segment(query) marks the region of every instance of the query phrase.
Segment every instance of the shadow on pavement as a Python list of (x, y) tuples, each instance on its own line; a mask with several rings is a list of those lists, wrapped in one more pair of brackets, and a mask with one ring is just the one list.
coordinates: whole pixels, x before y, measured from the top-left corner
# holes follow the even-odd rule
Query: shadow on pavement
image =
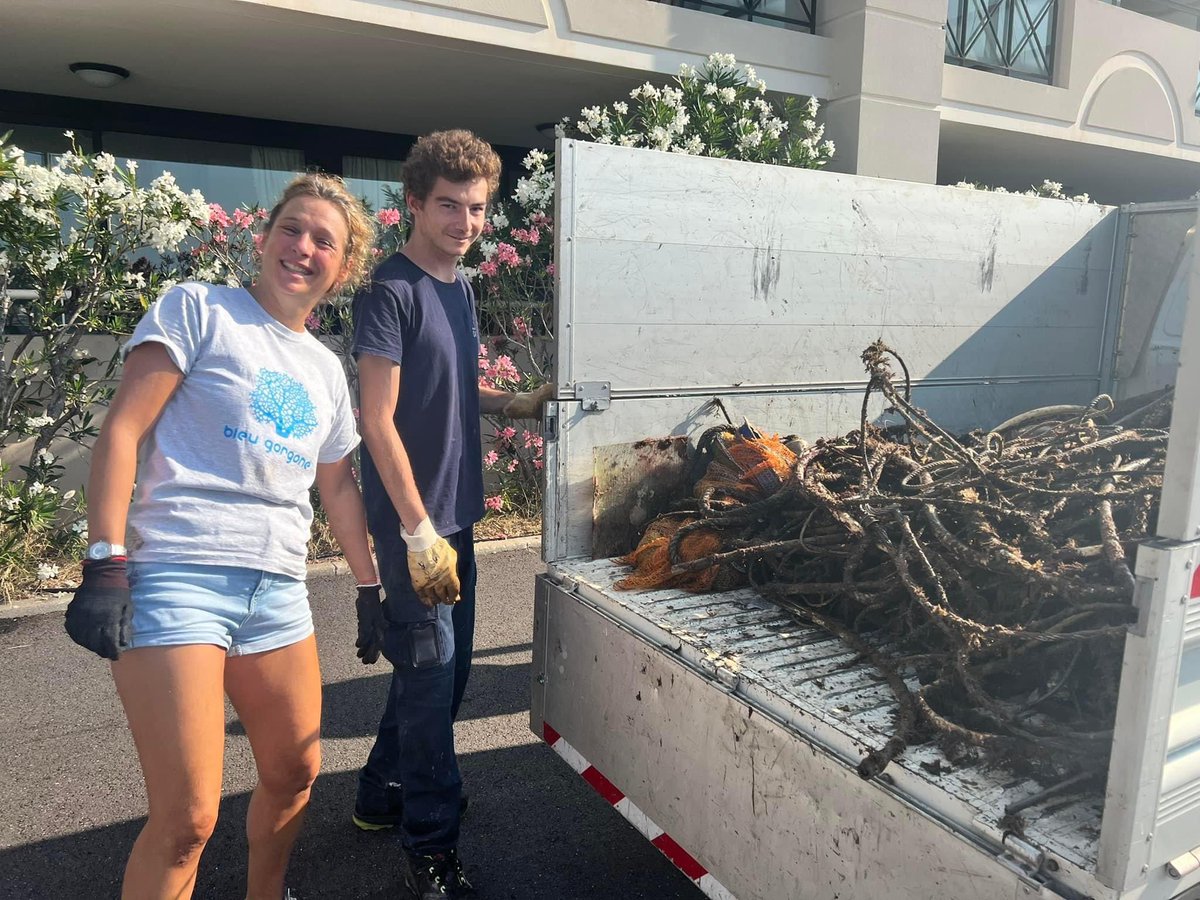
[[(616, 813), (544, 745), (532, 744), (466, 755), (462, 760), (463, 775), (472, 792), (472, 804), (464, 823), (460, 851), (481, 898), (524, 900), (615, 897), (695, 900), (700, 893), (629, 826), (613, 827)], [(394, 833), (361, 834), (349, 821), (357, 772), (324, 773), (315, 785), (309, 814), (290, 869), (289, 882), (301, 900), (362, 898), (368, 900), (404, 897), (399, 866), (400, 840)], [(116, 898), (124, 860), (144, 820), (136, 820), (0, 851), (0, 877), (6, 900), (46, 900), (50, 898)], [(249, 796), (245, 793), (223, 798), (217, 828), (202, 859), (196, 897), (231, 900), (244, 896), (245, 845), (243, 824)]]

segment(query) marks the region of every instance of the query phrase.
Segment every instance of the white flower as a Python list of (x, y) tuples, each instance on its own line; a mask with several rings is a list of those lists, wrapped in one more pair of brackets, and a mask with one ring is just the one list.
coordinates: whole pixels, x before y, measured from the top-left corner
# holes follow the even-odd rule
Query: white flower
[(37, 575), (38, 579), (44, 581), (57, 577), (59, 574), (59, 567), (55, 565), (47, 563), (40, 563), (37, 569)]
[(731, 68), (736, 67), (737, 63), (735, 56), (731, 54), (713, 53), (707, 58), (707, 64), (709, 68)]
[(3, 250), (0, 250), (0, 276), (4, 275), (9, 270), (9, 258), (7, 252)]
[(43, 494), (53, 494), (57, 493), (57, 489), (52, 486), (44, 484), (35, 480), (29, 485), (28, 492), (30, 496), (39, 496)]
[(53, 423), (54, 419), (46, 414), (41, 416), (27, 418), (26, 423), (26, 430), (32, 432)]
[(695, 67), (686, 63), (682, 63), (679, 68), (679, 77), (683, 79), (690, 79), (695, 77), (697, 73)]
[(719, 88), (718, 94), (721, 100), (727, 103), (732, 103), (736, 101), (737, 95), (735, 88), (731, 87)]
[(126, 168), (129, 173), (135, 173), (138, 167), (138, 161), (131, 159), (126, 159)]
[(498, 244), (494, 241), (484, 240), (480, 242), (480, 253), (485, 261), (489, 260), (494, 256), (498, 248)]
[(146, 282), (144, 276), (139, 273), (127, 272), (122, 277), (123, 281), (128, 285), (132, 287), (141, 288), (145, 287)]
[(56, 460), (56, 456), (46, 448), (41, 448), (36, 455), (37, 464), (47, 466), (52, 464)]
[(495, 229), (500, 229), (507, 228), (510, 223), (508, 217), (501, 211), (496, 211), (491, 217), (491, 223)]
[(88, 529), (86, 520), (81, 519), (71, 524), (70, 531), (77, 535), (87, 538), (86, 537)]
[(461, 266), (460, 270), (466, 280), (472, 280), (478, 276), (479, 270), (477, 267)]
[(7, 511), (12, 511), (18, 509), (20, 506), (20, 499), (17, 497), (5, 497), (0, 500), (0, 507)]
[(629, 109), (628, 104), (623, 101), (617, 101), (613, 103), (613, 110), (623, 116), (627, 114)]
[(703, 91), (705, 96), (712, 96), (718, 93), (719, 88), (715, 83), (711, 82), (705, 83)]

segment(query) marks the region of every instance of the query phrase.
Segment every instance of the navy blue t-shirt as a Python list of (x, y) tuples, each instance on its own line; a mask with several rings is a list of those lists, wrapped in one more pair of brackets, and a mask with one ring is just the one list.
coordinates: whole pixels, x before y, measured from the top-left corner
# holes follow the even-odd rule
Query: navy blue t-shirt
[[(378, 267), (369, 285), (358, 292), (354, 301), (354, 354), (385, 357), (401, 366), (401, 386), (394, 421), (412, 466), (417, 487), (435, 529), (442, 536), (468, 528), (484, 516), (478, 376), (479, 337), (472, 289), (460, 274), (451, 285), (432, 277), (401, 253), (394, 254)], [(399, 519), (364, 442), (361, 446), (362, 487), (369, 528), (376, 537), (398, 535)]]

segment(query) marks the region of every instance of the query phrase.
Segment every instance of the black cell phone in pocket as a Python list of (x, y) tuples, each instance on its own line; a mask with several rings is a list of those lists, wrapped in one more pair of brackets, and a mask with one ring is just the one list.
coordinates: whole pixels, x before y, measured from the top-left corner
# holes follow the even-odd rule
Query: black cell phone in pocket
[(428, 621), (414, 624), (409, 628), (410, 646), (410, 657), (413, 668), (421, 669), (431, 667), (439, 664), (442, 658), (442, 640), (437, 621)]

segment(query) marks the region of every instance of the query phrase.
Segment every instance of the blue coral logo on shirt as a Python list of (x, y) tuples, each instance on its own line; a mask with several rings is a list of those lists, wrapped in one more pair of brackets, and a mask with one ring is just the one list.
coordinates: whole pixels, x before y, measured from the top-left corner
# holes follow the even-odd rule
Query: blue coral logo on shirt
[(316, 409), (303, 384), (286, 374), (263, 368), (259, 371), (256, 386), (250, 397), (250, 408), (256, 422), (273, 424), (278, 436), (282, 438), (302, 438), (313, 432), (317, 426)]

